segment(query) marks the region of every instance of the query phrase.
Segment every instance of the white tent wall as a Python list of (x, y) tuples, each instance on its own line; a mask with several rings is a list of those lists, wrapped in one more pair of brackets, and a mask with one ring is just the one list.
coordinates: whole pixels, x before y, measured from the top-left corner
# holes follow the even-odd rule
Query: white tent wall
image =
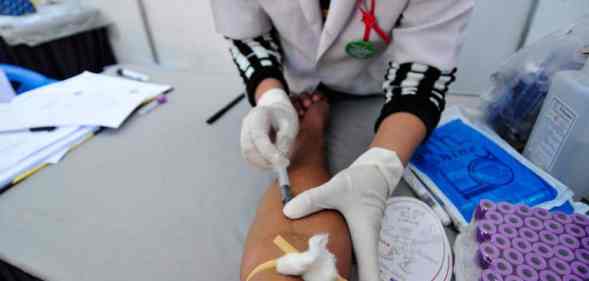
[(583, 16), (589, 16), (589, 0), (540, 0), (533, 18), (526, 44), (529, 44), (541, 38), (546, 35), (564, 27), (569, 26)]
[[(113, 45), (120, 61), (130, 63), (157, 62), (164, 66), (176, 69), (202, 71), (212, 73), (227, 74), (234, 79), (239, 79), (228, 54), (226, 42), (214, 30), (209, 1), (203, 0), (134, 0), (124, 1), (102, 0), (78, 0), (83, 3), (88, 3), (103, 9), (108, 17), (116, 23), (113, 34)], [(466, 35), (466, 40), (459, 63), (459, 77), (451, 92), (459, 94), (480, 94), (490, 86), (489, 75), (526, 40), (523, 36), (527, 34), (527, 24), (533, 23), (529, 33), (531, 38), (537, 37), (553, 28), (566, 24), (570, 14), (581, 15), (581, 8), (589, 7), (589, 1), (583, 0), (498, 0), (492, 1), (476, 0), (477, 6)], [(143, 1), (147, 26), (143, 26), (139, 2)], [(538, 14), (530, 20), (534, 3), (538, 2)], [(155, 55), (149, 50), (149, 33), (152, 35)]]

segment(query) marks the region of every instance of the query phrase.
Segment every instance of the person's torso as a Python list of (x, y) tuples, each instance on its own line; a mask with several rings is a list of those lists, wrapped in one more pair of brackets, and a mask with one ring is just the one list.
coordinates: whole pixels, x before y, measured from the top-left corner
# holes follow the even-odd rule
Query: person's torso
[[(257, 0), (261, 6), (271, 19), (274, 26), (279, 35), (285, 55), (284, 60), (286, 76), (293, 92), (313, 91), (320, 82), (338, 91), (361, 95), (380, 93), (387, 62), (393, 58), (385, 52), (389, 48), (382, 38), (372, 29), (368, 42), (374, 49), (374, 54), (368, 58), (359, 58), (350, 53), (350, 44), (364, 40), (365, 24), (362, 19), (363, 14), (359, 7), (357, 0), (335, 0), (323, 2), (319, 0)], [(376, 0), (375, 13), (378, 24), (385, 33), (392, 37), (392, 31), (406, 5), (408, 0)], [(370, 9), (371, 0), (362, 0), (363, 7)], [(326, 16), (324, 12), (329, 4)], [(393, 45), (396, 38), (391, 38)]]

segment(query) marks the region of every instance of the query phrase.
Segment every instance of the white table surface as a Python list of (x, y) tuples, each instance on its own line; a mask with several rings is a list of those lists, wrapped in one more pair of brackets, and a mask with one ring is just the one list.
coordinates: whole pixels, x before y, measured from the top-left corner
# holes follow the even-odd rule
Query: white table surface
[[(169, 96), (169, 103), (144, 116), (134, 116), (118, 131), (107, 130), (71, 153), (60, 163), (44, 170), (0, 196), (0, 258), (48, 281), (171, 280), (238, 280), (240, 259), (245, 236), (262, 193), (271, 180), (271, 175), (249, 167), (239, 154), (240, 120), (250, 106), (244, 101), (211, 127), (203, 121), (240, 92), (243, 86), (237, 79), (219, 75), (171, 71), (156, 67), (134, 66), (130, 69), (147, 73), (156, 81), (173, 85), (175, 89)], [(373, 99), (363, 105), (375, 110), (360, 110), (352, 121), (349, 112), (358, 109), (355, 102), (342, 102), (334, 106), (329, 152), (331, 169), (335, 171), (346, 166), (363, 150), (372, 137), (372, 125), (380, 105)], [(450, 104), (473, 104), (473, 98), (450, 97)], [(400, 195), (412, 195), (403, 182), (396, 192)], [(454, 241), (455, 232), (448, 228), (449, 240)]]

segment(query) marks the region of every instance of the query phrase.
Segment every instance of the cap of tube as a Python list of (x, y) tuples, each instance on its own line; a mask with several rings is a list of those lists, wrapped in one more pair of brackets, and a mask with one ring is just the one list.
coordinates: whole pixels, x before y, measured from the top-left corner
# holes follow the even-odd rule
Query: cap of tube
[(494, 202), (491, 201), (486, 199), (481, 199), (475, 211), (475, 216), (477, 220), (481, 220), (485, 218), (487, 212), (492, 210), (496, 210), (496, 206)]
[(518, 216), (514, 214), (508, 214), (504, 216), (504, 221), (513, 225), (518, 228), (522, 226), (523, 226), (523, 219)]
[(534, 216), (542, 220), (547, 220), (551, 218), (551, 215), (549, 211), (545, 209), (539, 208), (533, 208), (532, 211)]
[(524, 239), (532, 243), (537, 242), (539, 239), (537, 232), (527, 227), (524, 227), (519, 229), (519, 235)]
[(584, 281), (579, 277), (578, 276), (571, 274), (567, 274), (569, 275), (564, 275), (562, 279), (562, 281)]
[(535, 217), (528, 217), (524, 219), (524, 225), (529, 228), (535, 231), (539, 231), (543, 229), (544, 227), (542, 221)]
[(571, 265), (572, 272), (585, 280), (589, 280), (589, 265), (583, 263), (579, 261), (573, 261)]
[(481, 281), (503, 281), (503, 278), (500, 273), (496, 272), (497, 271), (490, 269), (486, 269), (488, 270), (484, 270), (481, 275)]
[(544, 228), (555, 234), (561, 234), (564, 232), (564, 228), (560, 223), (555, 220), (548, 220), (544, 221)]
[(539, 270), (543, 270), (547, 268), (547, 263), (545, 259), (541, 256), (539, 254), (533, 253), (529, 253), (525, 255), (525, 263), (531, 266), (535, 269), (539, 271)]
[(486, 213), (485, 218), (486, 220), (491, 222), (497, 225), (499, 225), (503, 223), (503, 214), (502, 216), (499, 212), (491, 210)]
[(492, 235), (491, 240), (491, 242), (496, 248), (504, 250), (507, 249), (511, 248), (511, 241), (505, 236), (501, 234), (495, 233), (497, 234)]
[(477, 222), (476, 232), (477, 242), (482, 242), (490, 240), (492, 235), (496, 233), (497, 229), (496, 230), (496, 225), (488, 221), (483, 220), (478, 223)]
[(575, 214), (572, 215), (572, 218), (575, 223), (584, 226), (589, 226), (589, 217), (585, 215), (575, 213)]
[(565, 226), (565, 232), (576, 237), (582, 238), (586, 236), (588, 236), (587, 235), (584, 229), (578, 225), (574, 224), (568, 224), (566, 225)]
[(538, 274), (536, 270), (530, 266), (525, 264), (517, 266), (516, 270), (516, 274), (525, 281), (537, 281), (538, 279)]
[(544, 270), (539, 272), (539, 281), (562, 281), (561, 277), (559, 275), (552, 271), (548, 270)]
[(562, 275), (570, 274), (571, 272), (571, 267), (565, 262), (559, 259), (559, 258), (554, 257), (548, 260), (548, 262), (549, 268)]
[(539, 232), (540, 241), (541, 241), (550, 245), (552, 245), (554, 246), (559, 244), (560, 242), (557, 236), (553, 233), (547, 230), (544, 230)]
[(525, 262), (524, 257), (520, 252), (515, 249), (507, 249), (503, 251), (503, 256), (505, 260), (514, 265), (517, 265), (522, 264)]
[(519, 238), (516, 238), (512, 239), (512, 247), (522, 253), (527, 253), (532, 251), (533, 249), (532, 244), (526, 240), (518, 237)]
[(558, 211), (552, 213), (552, 218), (562, 224), (568, 224), (573, 222), (573, 218), (563, 212)]
[(573, 251), (566, 247), (561, 245), (559, 245), (554, 247), (554, 252), (556, 257), (566, 262), (569, 262), (575, 259), (575, 255)]
[(573, 250), (579, 248), (581, 245), (578, 239), (575, 237), (569, 234), (561, 234), (559, 237), (560, 243), (565, 246)]
[(491, 269), (492, 269), (504, 276), (505, 276), (509, 275), (513, 273), (513, 267), (509, 262), (504, 259), (498, 258), (493, 261), (491, 265)]
[(515, 206), (516, 210), (516, 214), (522, 217), (527, 217), (532, 216), (532, 208), (529, 207), (525, 205), (519, 205)]
[(577, 249), (575, 252), (575, 256), (577, 259), (578, 260), (586, 264), (589, 264), (589, 250), (585, 249)]
[(497, 233), (503, 234), (505, 236), (509, 238), (514, 238), (518, 236), (518, 232), (516, 227), (514, 225), (510, 224), (503, 224), (499, 226)]
[(497, 210), (503, 214), (506, 215), (515, 213), (515, 207), (509, 203), (506, 202), (502, 202), (497, 204)]

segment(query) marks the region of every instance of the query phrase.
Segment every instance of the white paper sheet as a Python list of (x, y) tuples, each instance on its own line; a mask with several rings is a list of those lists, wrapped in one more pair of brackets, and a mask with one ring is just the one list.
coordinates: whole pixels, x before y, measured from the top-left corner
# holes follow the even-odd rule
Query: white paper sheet
[(67, 80), (36, 89), (25, 95), (20, 95), (7, 104), (0, 104), (0, 131), (10, 131), (49, 126), (78, 126), (82, 125), (118, 128), (123, 122), (140, 104), (169, 90), (172, 86), (138, 82), (104, 75), (86, 72)]
[(66, 150), (69, 150), (72, 146), (77, 144), (86, 139), (88, 136), (96, 131), (97, 127), (79, 127), (70, 134), (60, 140), (20, 161), (16, 164), (3, 171), (0, 171), (0, 190), (9, 183), (16, 177), (27, 171), (28, 171), (44, 163), (50, 163), (55, 160), (54, 157), (57, 154), (62, 153)]
[(62, 127), (50, 132), (33, 132), (25, 131), (0, 133), (0, 156), (0, 173), (12, 167), (21, 161), (49, 146), (70, 135), (79, 129), (79, 127)]

